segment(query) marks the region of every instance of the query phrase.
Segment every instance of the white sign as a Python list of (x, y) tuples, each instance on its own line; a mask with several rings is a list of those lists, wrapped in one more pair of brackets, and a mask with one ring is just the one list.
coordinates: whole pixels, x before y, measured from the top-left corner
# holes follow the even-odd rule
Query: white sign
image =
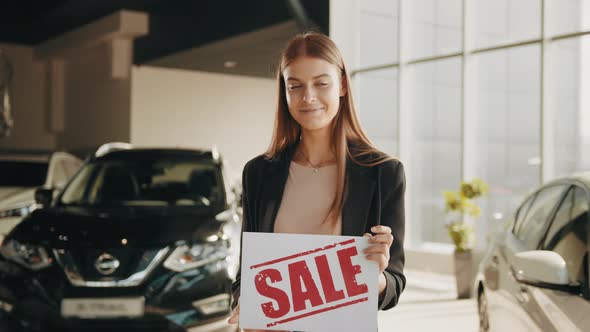
[(314, 332), (336, 331), (367, 332), (377, 331), (378, 287), (378, 264), (367, 260), (362, 250), (369, 246), (368, 238), (362, 237), (312, 235), (244, 232), (242, 242), (241, 287), (239, 324), (242, 329), (283, 330)]

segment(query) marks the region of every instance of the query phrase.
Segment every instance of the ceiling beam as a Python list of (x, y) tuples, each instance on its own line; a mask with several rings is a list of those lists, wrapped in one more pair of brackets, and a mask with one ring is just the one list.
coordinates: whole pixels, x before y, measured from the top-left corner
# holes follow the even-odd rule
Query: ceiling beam
[(119, 39), (133, 39), (148, 34), (148, 15), (141, 12), (122, 10), (92, 22), (77, 29), (63, 34), (57, 37), (42, 43), (34, 48), (34, 56), (36, 61), (45, 60), (56, 57), (63, 58), (68, 54), (79, 49), (91, 47), (103, 42)]

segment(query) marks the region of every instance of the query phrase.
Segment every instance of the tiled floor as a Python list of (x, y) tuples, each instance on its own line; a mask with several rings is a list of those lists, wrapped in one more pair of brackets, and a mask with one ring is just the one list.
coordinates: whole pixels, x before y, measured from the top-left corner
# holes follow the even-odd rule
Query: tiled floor
[(478, 322), (476, 299), (456, 300), (456, 294), (454, 280), (452, 276), (413, 271), (406, 271), (407, 285), (399, 304), (393, 309), (379, 313), (379, 331), (405, 331), (420, 332), (433, 331), (442, 332), (446, 331), (459, 332), (465, 331), (470, 332), (478, 331)]

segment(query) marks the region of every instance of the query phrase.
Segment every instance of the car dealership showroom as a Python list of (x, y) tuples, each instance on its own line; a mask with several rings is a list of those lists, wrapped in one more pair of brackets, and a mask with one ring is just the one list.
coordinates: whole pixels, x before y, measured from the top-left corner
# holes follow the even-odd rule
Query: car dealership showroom
[(0, 4), (0, 332), (91, 331), (323, 331), (590, 331), (590, 152), (590, 84), (590, 0), (24, 0)]

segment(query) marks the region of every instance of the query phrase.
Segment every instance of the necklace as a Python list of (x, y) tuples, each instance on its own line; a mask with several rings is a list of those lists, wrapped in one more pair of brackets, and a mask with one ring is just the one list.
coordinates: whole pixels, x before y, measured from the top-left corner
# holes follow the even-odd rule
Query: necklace
[(299, 149), (299, 151), (303, 156), (309, 165), (311, 165), (314, 173), (318, 173), (320, 168), (335, 161), (337, 159), (334, 157), (329, 160), (325, 161), (321, 161), (317, 164), (313, 164), (309, 159), (305, 153), (303, 152), (303, 148)]

